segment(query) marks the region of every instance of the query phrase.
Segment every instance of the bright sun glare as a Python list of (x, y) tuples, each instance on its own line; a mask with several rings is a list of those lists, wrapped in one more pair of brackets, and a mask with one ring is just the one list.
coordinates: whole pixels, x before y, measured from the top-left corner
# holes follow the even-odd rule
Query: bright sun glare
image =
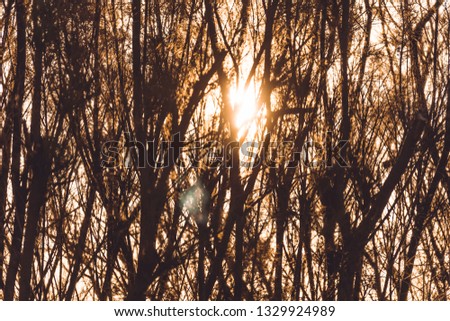
[(239, 129), (239, 136), (241, 136), (244, 130), (248, 129), (251, 124), (255, 119), (257, 115), (257, 96), (254, 90), (250, 87), (246, 89), (243, 87), (239, 88), (232, 88), (230, 91), (230, 101), (233, 108), (234, 114), (234, 122), (235, 126)]
[[(260, 115), (257, 104), (258, 96), (256, 89), (251, 85), (246, 88), (243, 86), (234, 87), (230, 88), (229, 95), (229, 99), (233, 112), (232, 118), (233, 124), (238, 129), (237, 138), (240, 139), (244, 137), (254, 136), (257, 130), (259, 120), (264, 117), (264, 113)], [(218, 103), (214, 96), (210, 95), (206, 102), (206, 116), (209, 121), (211, 121), (213, 115), (216, 115)]]

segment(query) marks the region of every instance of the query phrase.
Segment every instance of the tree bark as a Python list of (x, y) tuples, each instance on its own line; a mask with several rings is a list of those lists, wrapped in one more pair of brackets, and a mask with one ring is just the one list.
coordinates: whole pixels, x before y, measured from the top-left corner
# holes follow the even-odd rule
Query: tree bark
[(14, 297), (16, 277), (19, 266), (23, 234), (25, 205), (26, 199), (26, 192), (21, 179), (21, 147), (22, 143), (21, 136), (22, 132), (21, 128), (22, 124), (22, 111), (24, 96), (25, 73), (26, 65), (26, 8), (23, 0), (16, 0), (16, 16), (17, 38), (17, 60), (15, 82), (14, 86), (13, 125), (12, 160), (11, 169), (15, 209), (14, 226), (11, 248), (11, 252), (7, 274), (4, 295), (5, 293), (5, 300), (12, 300)]

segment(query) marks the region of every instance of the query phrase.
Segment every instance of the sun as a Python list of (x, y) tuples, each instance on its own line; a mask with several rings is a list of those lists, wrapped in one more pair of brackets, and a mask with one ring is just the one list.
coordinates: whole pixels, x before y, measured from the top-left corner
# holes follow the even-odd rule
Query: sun
[[(237, 139), (239, 139), (254, 137), (257, 133), (261, 125), (261, 121), (265, 120), (265, 110), (261, 110), (258, 106), (258, 92), (255, 84), (251, 84), (246, 87), (244, 85), (234, 86), (229, 89), (228, 100), (232, 109), (231, 121), (233, 126), (236, 130)], [(205, 105), (205, 119), (210, 122), (214, 120), (214, 118), (220, 110), (217, 106), (220, 106), (220, 93), (219, 95), (215, 92), (208, 95)]]
[(257, 116), (258, 112), (257, 107), (257, 96), (256, 91), (249, 87), (247, 88), (242, 87), (236, 88), (231, 88), (229, 96), (232, 107), (233, 108), (234, 116), (233, 115), (234, 124), (239, 131), (240, 135), (251, 126)]

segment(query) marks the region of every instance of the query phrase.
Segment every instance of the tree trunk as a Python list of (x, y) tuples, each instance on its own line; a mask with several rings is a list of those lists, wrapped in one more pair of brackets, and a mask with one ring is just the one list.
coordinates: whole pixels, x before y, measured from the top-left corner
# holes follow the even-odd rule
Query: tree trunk
[(21, 251), (23, 234), (26, 193), (25, 189), (21, 182), (21, 173), (20, 168), (21, 158), (22, 108), (24, 97), (25, 69), (26, 69), (26, 10), (24, 0), (16, 0), (17, 49), (17, 57), (16, 74), (14, 87), (13, 124), (13, 139), (11, 172), (12, 176), (12, 185), (15, 205), (14, 230), (12, 239), (10, 260), (6, 278), (5, 291), (5, 300), (12, 300), (14, 297), (16, 277), (19, 266)]

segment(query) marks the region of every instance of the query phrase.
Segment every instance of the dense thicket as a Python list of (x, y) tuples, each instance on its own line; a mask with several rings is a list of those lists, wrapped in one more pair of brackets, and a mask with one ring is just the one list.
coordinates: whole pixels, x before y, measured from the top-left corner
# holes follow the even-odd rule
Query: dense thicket
[[(449, 6), (442, 0), (320, 0), (310, 1), (280, 0), (188, 0), (89, 0), (67, 1), (39, 0), (1, 0), (1, 58), (0, 279), (0, 298), (7, 300), (143, 300), (282, 300), (445, 300), (450, 298), (449, 154), (450, 150), (450, 47)], [(162, 141), (183, 142), (182, 154), (170, 153)], [(141, 166), (142, 146), (154, 146), (149, 165)], [(228, 155), (226, 162), (211, 162), (212, 151)], [(249, 140), (259, 145), (241, 150), (232, 146)], [(167, 166), (154, 166), (163, 158), (169, 159)], [(303, 149), (301, 162), (292, 162)]]

